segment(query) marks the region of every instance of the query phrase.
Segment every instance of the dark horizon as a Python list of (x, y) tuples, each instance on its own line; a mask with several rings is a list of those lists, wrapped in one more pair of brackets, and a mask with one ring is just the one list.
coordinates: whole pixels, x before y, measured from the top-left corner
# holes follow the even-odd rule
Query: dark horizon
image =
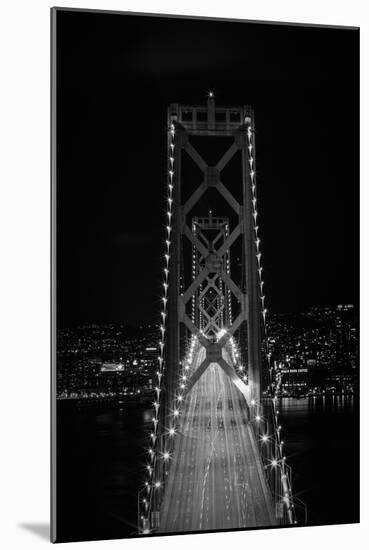
[(207, 91), (215, 89), (217, 104), (250, 104), (255, 108), (258, 199), (267, 308), (274, 313), (300, 312), (318, 304), (352, 303), (358, 308), (359, 279), (358, 96), (358, 30), (212, 21), (82, 12), (63, 11), (58, 16), (58, 245), (58, 327), (92, 323), (122, 322), (128, 325), (155, 323), (160, 311), (166, 176), (166, 109), (170, 103), (205, 104)]

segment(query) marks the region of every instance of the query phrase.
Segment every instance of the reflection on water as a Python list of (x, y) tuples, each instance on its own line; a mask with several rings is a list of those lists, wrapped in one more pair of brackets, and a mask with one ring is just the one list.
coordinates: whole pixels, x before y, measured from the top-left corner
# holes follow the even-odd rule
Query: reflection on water
[(352, 396), (322, 396), (311, 398), (286, 398), (281, 400), (279, 408), (287, 459), (293, 470), (293, 488), (296, 495), (306, 503), (308, 510), (308, 524), (343, 523), (357, 522), (359, 518), (359, 429), (357, 400)]
[(319, 396), (300, 398), (283, 398), (280, 402), (280, 409), (287, 413), (287, 412), (291, 411), (295, 414), (299, 414), (299, 412), (303, 412), (305, 414), (310, 411), (314, 414), (327, 410), (333, 410), (337, 413), (341, 413), (347, 411), (354, 411), (355, 399), (353, 395), (335, 395), (333, 396)]
[(146, 410), (145, 410), (143, 414), (143, 418), (144, 422), (148, 424), (152, 422), (152, 410), (150, 409)]
[[(68, 404), (62, 405), (58, 402), (58, 501), (59, 541), (128, 537), (136, 535), (137, 489), (142, 484), (144, 471), (146, 436), (151, 425), (152, 411), (143, 409), (117, 408), (112, 410), (78, 409)], [(351, 396), (300, 398), (283, 398), (279, 407), (287, 460), (293, 469), (293, 486), (295, 493), (308, 505), (308, 524), (353, 522), (358, 521), (358, 416), (356, 400)]]
[(58, 466), (57, 495), (58, 535), (59, 541), (84, 540), (127, 537), (136, 535), (137, 510), (137, 489), (143, 478), (145, 456), (146, 434), (149, 430), (151, 416), (150, 411), (129, 408), (104, 410), (89, 408), (79, 410), (70, 403), (58, 402), (58, 430), (57, 434), (58, 448), (57, 462)]

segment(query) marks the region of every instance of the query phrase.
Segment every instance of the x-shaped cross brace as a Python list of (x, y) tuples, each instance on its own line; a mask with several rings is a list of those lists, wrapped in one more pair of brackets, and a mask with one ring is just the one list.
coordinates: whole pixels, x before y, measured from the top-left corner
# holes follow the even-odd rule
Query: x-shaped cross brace
[[(248, 386), (238, 377), (233, 367), (227, 363), (227, 362), (223, 357), (222, 352), (224, 345), (220, 344), (224, 337), (220, 342), (214, 343), (206, 339), (206, 357), (193, 374), (187, 384), (184, 395), (188, 394), (209, 366), (209, 365), (216, 362), (244, 396), (248, 404), (250, 405), (250, 394)], [(231, 337), (227, 335), (228, 336), (227, 340)]]

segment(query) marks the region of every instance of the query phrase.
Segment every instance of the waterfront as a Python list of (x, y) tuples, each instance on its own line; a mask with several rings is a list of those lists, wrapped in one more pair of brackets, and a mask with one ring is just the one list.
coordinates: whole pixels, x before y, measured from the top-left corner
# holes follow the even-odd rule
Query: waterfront
[(359, 415), (357, 399), (352, 396), (342, 396), (307, 398), (296, 399), (288, 398), (281, 400), (280, 409), (286, 455), (292, 470), (293, 493), (307, 505), (307, 525), (350, 523), (359, 521)]
[[(103, 408), (89, 407), (79, 410), (71, 403), (58, 404), (58, 526), (63, 536), (60, 541), (127, 537), (136, 535), (137, 503), (137, 488), (143, 480), (143, 466), (145, 458), (145, 431), (150, 427), (151, 411), (132, 407)], [(353, 522), (358, 521), (359, 477), (358, 413), (356, 399), (352, 396), (287, 399), (281, 400), (279, 409), (287, 459), (293, 470), (293, 485), (295, 494), (307, 504), (309, 525)]]

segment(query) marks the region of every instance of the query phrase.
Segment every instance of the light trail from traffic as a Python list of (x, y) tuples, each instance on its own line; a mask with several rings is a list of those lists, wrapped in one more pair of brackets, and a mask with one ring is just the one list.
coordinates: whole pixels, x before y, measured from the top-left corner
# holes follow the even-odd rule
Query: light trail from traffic
[[(178, 429), (175, 436), (176, 442), (167, 480), (165, 480), (165, 493), (161, 508), (159, 532), (182, 532), (268, 526), (276, 524), (270, 492), (266, 483), (260, 456), (249, 420), (245, 398), (218, 364), (212, 362), (186, 397)], [(205, 349), (201, 346), (194, 357), (192, 371), (195, 371), (205, 358)], [(224, 358), (231, 364), (230, 358), (224, 351)]]

